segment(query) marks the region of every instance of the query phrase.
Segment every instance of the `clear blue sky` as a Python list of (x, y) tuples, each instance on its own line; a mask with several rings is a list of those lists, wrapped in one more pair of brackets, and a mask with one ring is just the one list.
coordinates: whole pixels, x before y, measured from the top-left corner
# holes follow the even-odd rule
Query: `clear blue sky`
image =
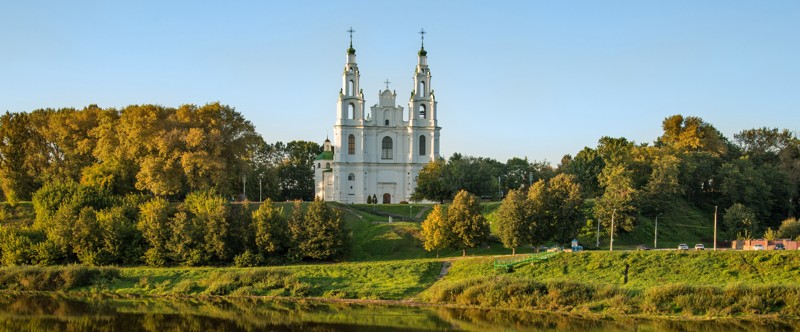
[(636, 142), (651, 142), (661, 134), (661, 120), (672, 114), (699, 116), (729, 137), (744, 129), (766, 126), (800, 130), (800, 1), (373, 1), (331, 1), (3, 1), (0, 5), (0, 111), (30, 111), (38, 108), (83, 107), (89, 104), (118, 108), (131, 104), (152, 103), (171, 106), (219, 101), (234, 107), (252, 122), (267, 142), (298, 140), (323, 141), (332, 130), (348, 39), (346, 30), (352, 26), (367, 104), (373, 105), (387, 77), (404, 107), (411, 90), (420, 27), (428, 31), (425, 41), (438, 102), (443, 156), (448, 157), (455, 152), (504, 160), (516, 156), (557, 164), (563, 154), (575, 154), (585, 146), (594, 147), (601, 136), (625, 137)]

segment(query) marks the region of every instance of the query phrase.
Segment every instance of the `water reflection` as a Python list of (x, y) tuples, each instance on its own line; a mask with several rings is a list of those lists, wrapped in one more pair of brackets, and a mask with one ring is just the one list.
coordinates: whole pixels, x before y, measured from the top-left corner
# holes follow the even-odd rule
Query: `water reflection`
[(756, 331), (797, 330), (800, 326), (797, 322), (728, 320), (696, 321), (584, 319), (578, 317), (518, 311), (465, 309), (437, 307), (416, 307), (319, 303), (304, 303), (246, 298), (167, 299), (163, 298), (72, 298), (62, 295), (44, 294), (0, 294), (0, 331), (275, 331), (669, 331)]

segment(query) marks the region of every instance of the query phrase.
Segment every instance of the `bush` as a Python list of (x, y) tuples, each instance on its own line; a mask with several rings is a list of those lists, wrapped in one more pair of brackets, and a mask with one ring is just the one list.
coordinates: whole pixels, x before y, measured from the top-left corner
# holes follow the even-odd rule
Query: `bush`
[(263, 263), (263, 259), (260, 255), (254, 254), (250, 250), (246, 250), (245, 252), (234, 257), (234, 265), (238, 267), (250, 267), (259, 266)]

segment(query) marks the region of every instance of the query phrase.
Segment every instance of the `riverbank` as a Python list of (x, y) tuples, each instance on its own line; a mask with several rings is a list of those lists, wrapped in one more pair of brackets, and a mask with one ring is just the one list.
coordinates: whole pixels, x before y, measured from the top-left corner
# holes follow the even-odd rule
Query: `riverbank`
[[(600, 252), (562, 253), (546, 261), (518, 266), (510, 273), (493, 270), (491, 257), (442, 260), (429, 259), (352, 263), (299, 265), (251, 268), (218, 267), (187, 268), (103, 267), (67, 266), (45, 267), (0, 267), (0, 292), (41, 291), (78, 295), (95, 294), (114, 296), (199, 298), (217, 296), (236, 298), (266, 298), (299, 301), (315, 301), (391, 305), (433, 305), (469, 308), (499, 308), (512, 311), (555, 312), (594, 318), (621, 317), (699, 318), (703, 319), (756, 317), (797, 319), (800, 315), (800, 288), (794, 281), (800, 273), (800, 253), (794, 252)], [(440, 276), (445, 261), (452, 264), (445, 276)], [(628, 283), (623, 281), (627, 265)]]

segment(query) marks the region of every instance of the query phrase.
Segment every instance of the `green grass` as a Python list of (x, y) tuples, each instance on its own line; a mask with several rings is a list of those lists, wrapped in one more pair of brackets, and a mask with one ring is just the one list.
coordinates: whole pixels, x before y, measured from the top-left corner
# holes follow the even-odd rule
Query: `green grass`
[(253, 295), (366, 299), (384, 299), (397, 300), (411, 297), (433, 284), (440, 271), (442, 264), (434, 260), (406, 260), (368, 263), (317, 264), (253, 268), (149, 268), (141, 267), (129, 268), (64, 266), (48, 267), (14, 267), (0, 268), (0, 290), (11, 291), (27, 290), (58, 291), (83, 291), (119, 294), (154, 295)]
[(354, 207), (365, 211), (372, 210), (399, 216), (408, 217), (413, 217), (422, 210), (428, 209), (433, 206), (429, 204), (355, 204)]
[[(720, 286), (732, 284), (745, 285), (781, 284), (795, 284), (795, 280), (800, 278), (800, 251), (683, 251), (672, 250), (668, 251), (598, 252), (562, 253), (548, 260), (520, 266), (507, 276), (540, 281), (566, 280), (584, 283), (599, 284), (611, 284), (632, 289), (643, 289), (671, 283), (690, 283), (694, 285), (707, 285)], [(477, 276), (507, 275), (505, 273), (493, 271), (491, 264), (493, 259), (488, 257), (456, 261), (450, 271), (448, 278), (456, 279)], [(629, 267), (628, 272), (629, 282), (623, 285), (623, 275), (627, 263)]]
[[(795, 282), (800, 276), (800, 251), (704, 251), (700, 252), (656, 251), (633, 252), (597, 252), (563, 253), (549, 260), (518, 266), (511, 274), (492, 269), (492, 259), (487, 257), (454, 261), (448, 276), (417, 296), (424, 301), (496, 308), (538, 310), (607, 315), (632, 314), (666, 316), (694, 316), (723, 317), (757, 315), (785, 315), (796, 317), (800, 314), (800, 287)], [(624, 272), (628, 265), (628, 282), (624, 283)]]

